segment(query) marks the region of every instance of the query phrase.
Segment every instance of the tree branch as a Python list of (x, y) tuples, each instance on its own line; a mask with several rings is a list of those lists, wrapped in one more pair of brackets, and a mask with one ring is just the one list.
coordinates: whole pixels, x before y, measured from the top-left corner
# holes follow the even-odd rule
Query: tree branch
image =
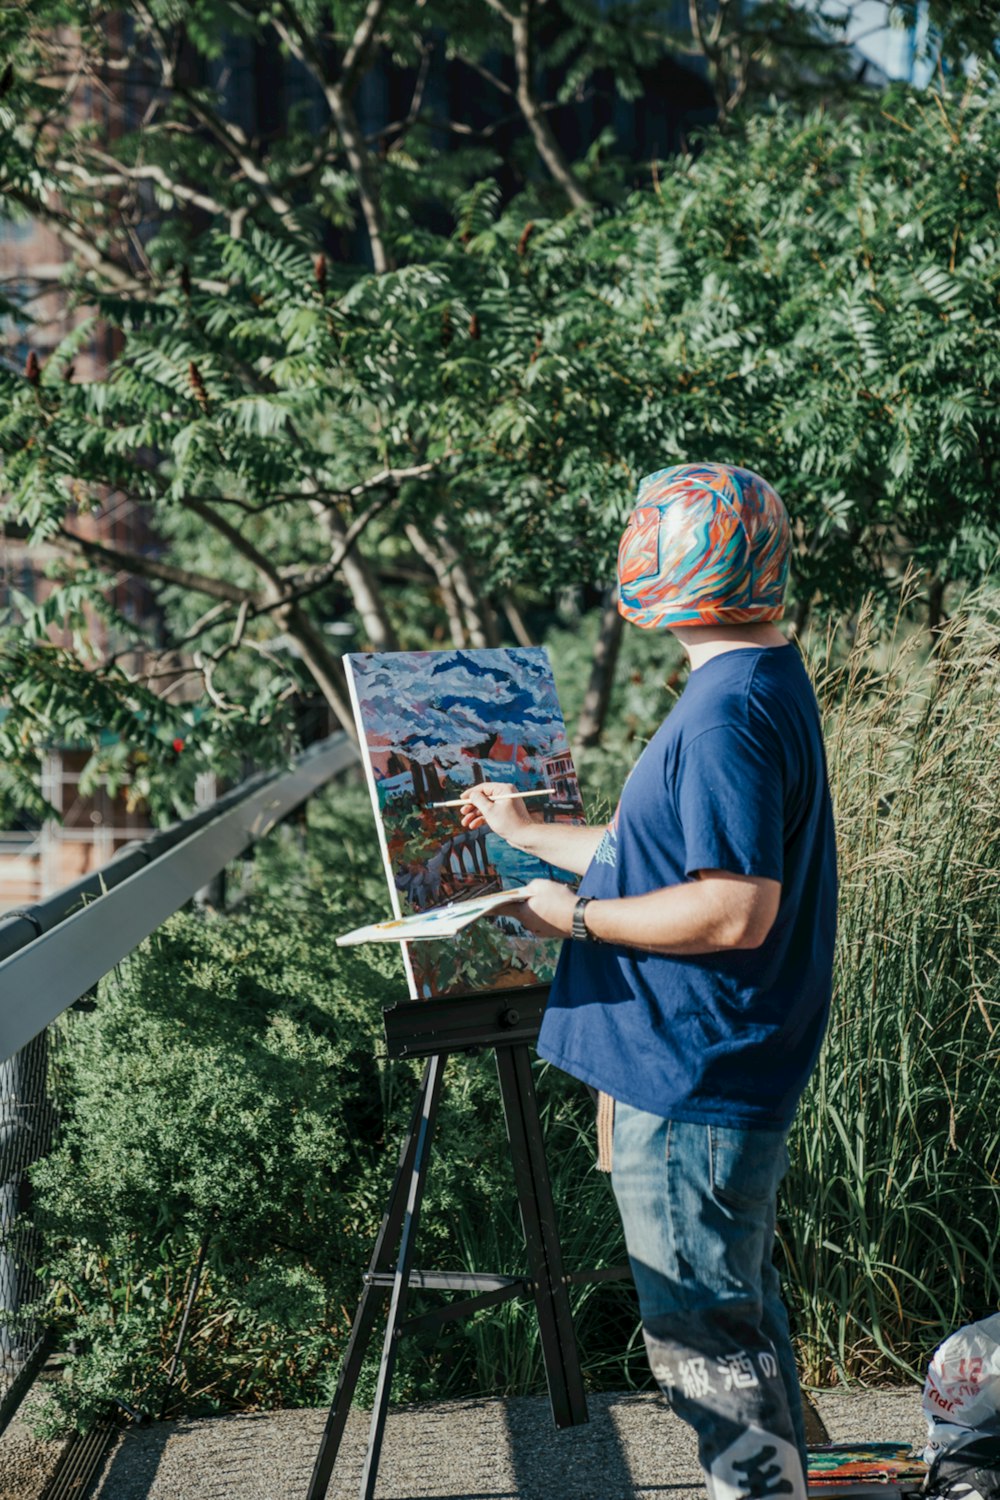
[[(723, 126), (746, 92), (749, 80), (749, 61), (739, 46), (737, 34), (724, 36), (723, 31), (732, 0), (718, 0), (718, 8), (710, 28), (706, 31), (699, 0), (688, 0), (689, 21), (693, 37), (708, 66), (718, 110), (718, 125)], [(730, 83), (726, 61), (727, 54), (734, 57), (736, 64), (734, 81)]]
[(270, 499), (255, 505), (236, 497), (221, 496), (195, 497), (213, 505), (231, 505), (248, 515), (264, 514), (279, 506), (296, 503), (311, 503), (319, 502), (329, 505), (360, 497), (376, 489), (388, 487), (394, 491), (404, 479), (423, 477), (437, 470), (437, 463), (430, 462), (405, 468), (384, 470), (362, 482), (345, 490), (324, 490), (317, 480), (315, 487), (298, 491), (287, 491), (276, 494)]
[(436, 579), (450, 630), (453, 644), (458, 648), (468, 645), (468, 636), (458, 597), (452, 585), (448, 567), (438, 550), (434, 547), (415, 523), (409, 521), (404, 528), (406, 536), (417, 555), (430, 567)]
[(387, 6), (388, 0), (369, 0), (365, 11), (344, 54), (339, 82), (341, 88), (349, 95), (353, 93), (359, 80), (359, 75), (367, 59), (374, 40), (376, 28)]
[(142, 283), (103, 253), (66, 214), (51, 208), (40, 199), (35, 198), (8, 183), (4, 188), (11, 199), (18, 203), (34, 217), (46, 224), (59, 239), (91, 268), (102, 276), (119, 291), (136, 292), (142, 290)]
[[(121, 567), (138, 574), (185, 586), (239, 605), (236, 617), (241, 636), (248, 618), (273, 612), (301, 648), (304, 662), (345, 731), (353, 735), (353, 717), (337, 679), (339, 660), (329, 649), (319, 630), (302, 610), (294, 589), (286, 587), (272, 564), (248, 540), (204, 502), (188, 499), (181, 503), (225, 536), (234, 548), (256, 567), (266, 582), (263, 596), (230, 584), (134, 554), (125, 553), (65, 532), (52, 539), (56, 546), (66, 543), (66, 550), (77, 551), (116, 572)], [(211, 611), (202, 628), (221, 623)], [(302, 595), (321, 585), (314, 579), (301, 589)], [(204, 658), (199, 669), (208, 689)], [(223, 650), (236, 649), (232, 639)], [(354, 541), (361, 528), (356, 524)], [(196, 638), (192, 632), (185, 644)]]
[(239, 604), (248, 599), (255, 602), (258, 596), (225, 580), (179, 567), (142, 554), (124, 551), (81, 536), (62, 527), (59, 532), (48, 539), (49, 543), (60, 550), (82, 556), (111, 571), (123, 571), (142, 577), (174, 585), (224, 601)]
[(508, 10), (501, 0), (485, 0), (489, 7), (502, 18), (509, 27), (513, 28), (516, 23), (516, 19), (513, 13)]
[(311, 36), (293, 6), (283, 5), (285, 21), (273, 16), (271, 23), (293, 54), (312, 74), (322, 89), (356, 185), (371, 247), (373, 267), (377, 275), (390, 269), (385, 221), (379, 196), (377, 179), (352, 101), (352, 96), (373, 40), (375, 28), (388, 0), (369, 0), (369, 4), (349, 46), (338, 79), (331, 78)]
[(331, 651), (321, 632), (303, 611), (294, 605), (289, 613), (287, 628), (300, 647), (304, 662), (327, 702), (333, 710), (341, 726), (352, 740), (358, 741), (353, 712), (341, 688), (343, 669), (341, 658)]
[(267, 173), (255, 160), (249, 149), (249, 141), (239, 126), (224, 121), (197, 97), (192, 90), (175, 85), (175, 91), (186, 103), (193, 113), (240, 169), (247, 180), (252, 184), (268, 207), (295, 232), (300, 232), (300, 226), (293, 205), (275, 190)]
[(575, 209), (588, 209), (592, 201), (575, 177), (545, 113), (540, 107), (534, 93), (531, 30), (533, 0), (522, 0), (520, 11), (514, 14), (499, 0), (487, 0), (487, 4), (506, 21), (511, 30), (517, 79), (516, 99), (540, 157), (553, 179), (560, 186)]
[(209, 503), (187, 495), (180, 500), (182, 506), (197, 515), (226, 539), (238, 554), (244, 557), (257, 570), (265, 584), (265, 597), (267, 601), (279, 604), (283, 602), (283, 583), (277, 568), (268, 557), (264, 554), (235, 526), (225, 517), (218, 514)]
[[(459, 60), (487, 81), (495, 88), (509, 98), (514, 99), (514, 90), (474, 58), (462, 56)], [(500, 13), (513, 24), (513, 18), (509, 17), (506, 11), (500, 8)]]
[(104, 153), (93, 148), (88, 148), (89, 155), (113, 169), (102, 176), (90, 174), (83, 165), (67, 160), (56, 160), (55, 169), (71, 174), (87, 186), (95, 187), (114, 186), (121, 181), (153, 180), (181, 201), (202, 209), (206, 212), (223, 218), (229, 212), (218, 200), (171, 177), (158, 165), (129, 166)]
[(421, 57), (410, 105), (405, 117), (389, 123), (376, 132), (371, 132), (364, 137), (365, 143), (368, 147), (375, 141), (383, 141), (394, 137), (392, 149), (399, 145), (407, 133), (419, 119), (428, 77), (433, 47), (428, 46), (421, 49)]
[(304, 571), (285, 581), (289, 586), (288, 601), (296, 602), (323, 587), (344, 564), (356, 541), (370, 522), (391, 500), (392, 494), (385, 494), (374, 502), (341, 533), (330, 557), (322, 564)]

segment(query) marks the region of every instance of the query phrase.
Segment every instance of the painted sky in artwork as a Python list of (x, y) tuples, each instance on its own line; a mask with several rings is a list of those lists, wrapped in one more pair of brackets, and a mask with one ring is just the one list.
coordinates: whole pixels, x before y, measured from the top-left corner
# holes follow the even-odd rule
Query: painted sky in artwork
[(541, 758), (569, 748), (547, 656), (541, 648), (516, 650), (389, 653), (350, 656), (377, 775), (385, 774), (391, 747), (423, 763), (435, 762), (460, 782), (471, 783), (473, 762), (490, 757), (490, 750), (519, 747), (525, 771), (541, 772)]
[[(582, 821), (582, 807), (549, 659), (541, 647), (430, 652), (350, 654), (346, 661), (395, 915), (403, 915), (521, 885), (536, 875), (567, 880), (576, 878), (521, 853), (487, 830), (463, 831), (457, 810), (431, 806), (479, 780), (503, 780), (524, 790), (547, 789), (549, 795), (533, 805), (550, 820)], [(447, 943), (423, 942), (404, 945), (412, 991), (416, 997), (537, 982), (550, 976), (558, 946), (535, 939), (510, 918), (478, 923)]]

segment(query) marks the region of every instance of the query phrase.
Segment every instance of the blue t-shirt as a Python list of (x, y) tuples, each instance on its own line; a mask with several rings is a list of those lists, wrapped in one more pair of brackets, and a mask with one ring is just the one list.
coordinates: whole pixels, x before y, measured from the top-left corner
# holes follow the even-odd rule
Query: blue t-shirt
[(581, 882), (580, 893), (600, 899), (636, 895), (692, 879), (708, 868), (780, 881), (780, 906), (773, 926), (760, 948), (687, 956), (656, 955), (625, 946), (567, 940), (563, 946), (542, 1026), (537, 1050), (560, 1068), (635, 1108), (681, 1121), (777, 1128), (787, 1127), (818, 1055), (829, 1012), (835, 930), (836, 860), (833, 821), (817, 702), (796, 647), (736, 648), (714, 657), (692, 672), (682, 694), (630, 772), (614, 815)]

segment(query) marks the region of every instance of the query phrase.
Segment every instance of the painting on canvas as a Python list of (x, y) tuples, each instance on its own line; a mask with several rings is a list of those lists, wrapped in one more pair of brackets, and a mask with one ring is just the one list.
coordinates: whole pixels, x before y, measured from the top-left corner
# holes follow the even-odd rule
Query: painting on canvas
[[(463, 830), (458, 809), (434, 807), (480, 781), (504, 782), (521, 791), (547, 790), (548, 795), (528, 803), (537, 817), (578, 823), (584, 821), (580, 794), (548, 656), (542, 648), (491, 649), (349, 654), (345, 659), (396, 917), (523, 885), (538, 876), (576, 883), (576, 878), (516, 849), (487, 828)], [(537, 939), (509, 916), (478, 921), (448, 941), (424, 941), (402, 945), (413, 998), (536, 983), (552, 978), (559, 941)]]

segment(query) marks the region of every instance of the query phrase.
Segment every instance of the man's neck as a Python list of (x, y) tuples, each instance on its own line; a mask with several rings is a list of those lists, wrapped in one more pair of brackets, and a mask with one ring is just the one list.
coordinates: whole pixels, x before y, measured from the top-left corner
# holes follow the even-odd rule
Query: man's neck
[(735, 649), (753, 647), (775, 647), (788, 645), (787, 639), (772, 623), (766, 622), (754, 624), (708, 624), (701, 626), (672, 627), (671, 632), (680, 642), (688, 656), (692, 672), (715, 656)]

